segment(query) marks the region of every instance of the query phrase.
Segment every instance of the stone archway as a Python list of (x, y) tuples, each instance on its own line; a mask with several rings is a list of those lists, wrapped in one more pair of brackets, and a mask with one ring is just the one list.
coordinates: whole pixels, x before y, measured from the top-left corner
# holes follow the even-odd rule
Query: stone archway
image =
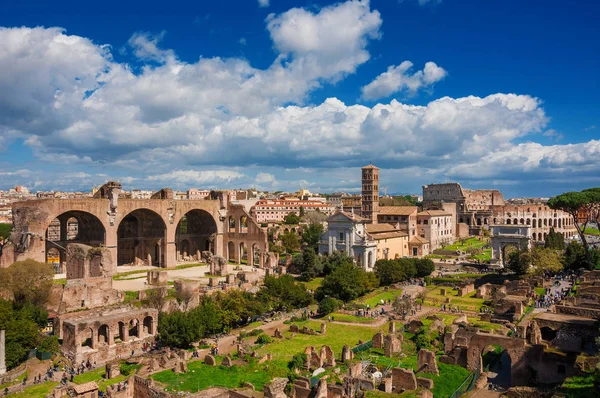
[(178, 222), (175, 235), (175, 243), (178, 249), (177, 260), (179, 261), (183, 260), (200, 261), (200, 255), (202, 251), (209, 251), (216, 255), (215, 246), (215, 237), (217, 233), (217, 225), (214, 219), (210, 213), (204, 210), (196, 209), (187, 212)]
[(61, 264), (66, 261), (66, 254), (65, 249), (68, 243), (79, 243), (94, 247), (106, 244), (106, 231), (104, 226), (100, 220), (94, 215), (84, 211), (76, 210), (72, 210), (61, 213), (48, 224), (45, 230), (45, 258), (46, 262), (55, 264), (57, 259), (57, 252), (58, 254), (59, 264), (54, 266), (57, 272), (62, 270)]
[(475, 333), (468, 343), (467, 354), (467, 370), (473, 370), (483, 365), (482, 355), (486, 347), (495, 345), (503, 348), (510, 359), (510, 381), (511, 385), (527, 385), (530, 377), (529, 370), (525, 365), (523, 360), (526, 354), (527, 348), (525, 340), (517, 338), (513, 338), (505, 336), (493, 335), (481, 333)]
[(164, 262), (164, 256), (166, 245), (166, 225), (160, 215), (153, 211), (148, 209), (137, 209), (126, 215), (119, 224), (117, 232), (117, 265), (132, 264), (143, 264), (148, 265), (163, 266)]

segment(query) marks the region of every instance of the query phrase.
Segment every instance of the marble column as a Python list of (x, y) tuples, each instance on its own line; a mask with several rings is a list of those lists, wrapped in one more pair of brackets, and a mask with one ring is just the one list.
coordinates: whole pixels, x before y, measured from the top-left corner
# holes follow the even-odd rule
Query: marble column
[(0, 375), (6, 373), (5, 356), (5, 330), (0, 330)]

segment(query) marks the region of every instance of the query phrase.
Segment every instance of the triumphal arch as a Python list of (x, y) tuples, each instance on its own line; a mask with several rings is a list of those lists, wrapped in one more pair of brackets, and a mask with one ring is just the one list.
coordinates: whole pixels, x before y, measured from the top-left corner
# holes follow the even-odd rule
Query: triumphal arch
[(263, 266), (267, 257), (268, 246), (266, 232), (254, 221), (241, 205), (231, 203), (226, 192), (214, 192), (209, 200), (175, 200), (172, 189), (163, 189), (153, 194), (150, 199), (133, 199), (123, 196), (121, 184), (117, 182), (108, 182), (97, 191), (93, 198), (79, 199), (42, 199), (13, 203), (14, 227), (10, 247), (5, 247), (2, 254), (5, 258), (0, 263), (5, 265), (28, 257), (44, 263), (52, 259), (62, 263), (66, 262), (66, 246), (72, 242), (107, 249), (114, 260), (114, 266), (125, 265), (150, 265), (167, 268), (186, 261), (201, 261), (203, 251), (240, 263), (244, 261), (249, 265)]

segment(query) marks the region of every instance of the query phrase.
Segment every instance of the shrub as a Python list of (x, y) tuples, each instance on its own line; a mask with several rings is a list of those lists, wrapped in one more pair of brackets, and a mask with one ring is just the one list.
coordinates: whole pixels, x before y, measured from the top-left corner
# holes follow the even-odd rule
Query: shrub
[(327, 297), (325, 298), (319, 302), (318, 311), (320, 314), (325, 315), (329, 314), (338, 310), (341, 306), (341, 302), (338, 300), (332, 297)]
[(257, 344), (261, 345), (268, 344), (272, 342), (272, 339), (267, 335), (263, 333), (259, 335), (256, 341)]
[(307, 355), (303, 353), (298, 353), (293, 356), (292, 360), (288, 363), (288, 367), (293, 370), (294, 369), (304, 369), (307, 358)]

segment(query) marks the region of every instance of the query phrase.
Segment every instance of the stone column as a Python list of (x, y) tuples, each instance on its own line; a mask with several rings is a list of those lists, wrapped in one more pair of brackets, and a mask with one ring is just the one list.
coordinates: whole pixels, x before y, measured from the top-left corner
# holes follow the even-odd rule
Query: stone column
[(350, 255), (350, 233), (348, 232), (346, 232), (345, 238), (346, 250), (346, 254), (349, 255)]
[(0, 375), (6, 373), (5, 354), (5, 330), (0, 330)]

